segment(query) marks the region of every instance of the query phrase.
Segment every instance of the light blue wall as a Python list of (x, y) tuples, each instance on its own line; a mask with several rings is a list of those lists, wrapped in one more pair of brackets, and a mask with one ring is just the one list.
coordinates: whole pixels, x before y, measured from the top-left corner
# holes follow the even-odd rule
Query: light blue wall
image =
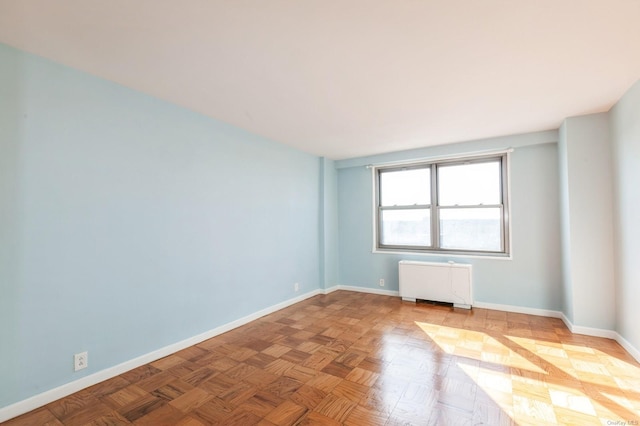
[(610, 123), (613, 152), (615, 195), (615, 206), (614, 210), (617, 295), (616, 315), (617, 331), (636, 348), (640, 348), (640, 261), (640, 223), (638, 219), (640, 210), (640, 83), (639, 80), (621, 99), (610, 112)]
[(338, 267), (339, 263), (338, 238), (338, 217), (337, 194), (338, 188), (337, 175), (337, 171), (335, 167), (335, 161), (323, 158), (321, 160), (321, 189), (320, 187), (322, 207), (321, 211), (322, 215), (321, 225), (322, 253), (322, 258), (320, 263), (322, 270), (321, 282), (325, 288), (330, 288), (338, 284)]
[[(320, 159), (167, 103), (13, 49), (0, 44), (0, 407), (195, 335), (295, 296), (292, 283), (299, 282), (303, 293), (319, 288)], [(89, 368), (75, 374), (72, 370), (72, 354), (89, 350)]]
[(560, 163), (560, 172), (563, 177), (562, 184), (567, 186), (562, 188), (563, 241), (563, 264), (566, 292), (570, 293), (571, 317), (574, 325), (609, 330), (615, 330), (614, 252), (613, 227), (613, 191), (611, 149), (608, 112), (568, 118), (563, 122), (562, 131), (561, 150), (563, 154)]
[(559, 130), (558, 150), (560, 197), (561, 231), (562, 272), (563, 280), (563, 300), (562, 311), (572, 324), (574, 322), (573, 307), (573, 282), (571, 274), (571, 268), (564, 266), (570, 264), (571, 255), (570, 246), (570, 231), (569, 198), (568, 155), (566, 122), (563, 122)]
[[(21, 317), (21, 308), (17, 302), (22, 296), (23, 289), (17, 284), (21, 277), (20, 260), (20, 253), (23, 244), (21, 236), (25, 231), (19, 227), (24, 210), (21, 205), (20, 180), (22, 159), (20, 141), (24, 134), (24, 129), (20, 124), (23, 120), (23, 101), (11, 84), (19, 81), (22, 69), (18, 61), (4, 61), (4, 51), (0, 49), (0, 82), (0, 115), (0, 409), (9, 402), (19, 400), (22, 395), (13, 396), (19, 385), (18, 369), (17, 361), (22, 354), (22, 331), (25, 327), (23, 323), (31, 319)], [(27, 364), (21, 368), (30, 368)]]
[[(560, 234), (557, 153), (557, 132), (542, 132), (531, 134), (456, 144), (337, 162), (339, 189), (338, 197), (340, 240), (340, 284), (379, 289), (378, 280), (384, 277), (386, 290), (398, 290), (398, 261), (403, 259), (433, 261), (452, 261), (474, 264), (474, 300), (480, 302), (557, 310), (562, 306), (562, 284), (560, 254)], [(513, 146), (515, 150), (511, 155), (511, 182), (512, 260), (388, 254), (372, 253), (373, 230), (372, 187), (372, 173), (363, 165), (447, 155), (476, 152)]]

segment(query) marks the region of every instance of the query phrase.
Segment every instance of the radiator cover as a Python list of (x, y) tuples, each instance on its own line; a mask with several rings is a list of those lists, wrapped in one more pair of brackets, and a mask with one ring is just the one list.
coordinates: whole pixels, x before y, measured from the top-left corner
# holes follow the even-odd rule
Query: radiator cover
[(417, 299), (453, 303), (455, 307), (470, 309), (473, 303), (472, 290), (472, 265), (453, 263), (455, 262), (444, 263), (409, 261), (404, 260), (399, 262), (399, 293), (403, 300), (413, 301)]

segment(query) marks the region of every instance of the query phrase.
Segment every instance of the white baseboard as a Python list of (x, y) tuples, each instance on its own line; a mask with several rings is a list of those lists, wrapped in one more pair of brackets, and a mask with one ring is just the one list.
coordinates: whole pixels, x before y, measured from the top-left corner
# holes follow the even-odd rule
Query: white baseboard
[(380, 295), (391, 296), (399, 297), (399, 292), (391, 290), (385, 290), (365, 287), (344, 285), (335, 285), (331, 287), (324, 290), (324, 294), (328, 294), (335, 291), (339, 290), (343, 290), (357, 292), (367, 293)]
[(329, 294), (335, 291), (339, 290), (340, 285), (333, 285), (332, 287), (324, 288), (326, 289), (322, 290), (322, 294)]
[[(572, 333), (596, 337), (608, 338), (617, 341), (636, 361), (640, 362), (640, 351), (618, 333), (612, 330), (602, 329), (575, 325), (568, 319), (564, 313), (559, 311), (510, 305), (498, 304), (482, 302), (474, 302), (473, 307), (533, 315), (556, 318), (560, 318)], [(369, 292), (379, 294), (378, 290), (360, 287), (343, 286), (339, 285), (330, 288), (328, 292), (335, 291), (340, 289), (365, 292)], [(397, 295), (397, 292), (390, 292), (382, 294), (393, 295)]]
[(526, 307), (511, 305), (498, 304), (483, 302), (479, 302), (475, 301), (472, 306), (478, 308), (488, 309), (502, 311), (525, 314), (548, 317), (557, 318), (562, 318), (563, 314), (559, 311), (535, 308)]
[(504, 311), (520, 313), (557, 318), (561, 319), (569, 330), (573, 333), (596, 337), (608, 338), (617, 341), (636, 361), (640, 362), (640, 351), (636, 348), (616, 331), (575, 325), (569, 320), (563, 312), (557, 311), (523, 307), (510, 305), (504, 305), (480, 302), (475, 302), (473, 306), (479, 308), (483, 308)]
[(630, 342), (625, 339), (624, 337), (617, 333), (615, 333), (616, 335), (615, 339), (636, 361), (640, 362), (640, 350), (639, 350), (633, 346)]
[(572, 333), (585, 335), (590, 336), (607, 338), (617, 340), (616, 337), (618, 335), (615, 331), (611, 330), (582, 326), (574, 325), (563, 313), (561, 318), (567, 327)]
[[(385, 290), (357, 286), (335, 285), (328, 288), (315, 290), (266, 308), (252, 314), (192, 337), (159, 349), (98, 372), (26, 399), (0, 409), (0, 423), (43, 406), (49, 403), (119, 375), (133, 369), (157, 360), (248, 323), (264, 316), (285, 308), (319, 294), (328, 294), (338, 290), (344, 290), (390, 296), (399, 296), (399, 291)], [(482, 302), (474, 302), (473, 307), (557, 318), (561, 318), (569, 330), (573, 333), (614, 339), (640, 363), (640, 351), (615, 331), (573, 325), (563, 313), (558, 311)]]
[(573, 333), (586, 335), (590, 336), (608, 338), (614, 340), (620, 344), (636, 361), (640, 362), (640, 351), (621, 335), (617, 331), (602, 329), (580, 326), (575, 326), (563, 313), (562, 319), (569, 330)]
[(323, 290), (317, 289), (312, 291), (269, 307), (239, 319), (192, 337), (148, 353), (122, 363), (52, 389), (0, 409), (0, 423), (31, 411), (57, 400), (146, 364), (150, 363), (169, 355), (241, 326), (262, 317), (324, 292)]

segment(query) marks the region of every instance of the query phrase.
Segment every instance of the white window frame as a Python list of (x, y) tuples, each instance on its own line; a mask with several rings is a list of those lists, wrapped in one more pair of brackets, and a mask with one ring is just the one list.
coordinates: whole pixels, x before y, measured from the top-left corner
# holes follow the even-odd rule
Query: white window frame
[[(391, 163), (373, 166), (369, 166), (372, 171), (373, 195), (373, 253), (404, 254), (454, 257), (511, 259), (512, 252), (511, 241), (510, 198), (510, 150), (478, 155), (467, 155), (398, 163)], [(449, 249), (439, 247), (439, 210), (447, 207), (438, 205), (438, 181), (437, 172), (438, 166), (446, 165), (465, 164), (484, 162), (499, 160), (501, 165), (501, 203), (497, 205), (487, 206), (482, 205), (456, 206), (460, 208), (492, 208), (499, 207), (501, 211), (501, 251), (495, 251)], [(428, 205), (431, 212), (431, 247), (399, 246), (385, 246), (380, 244), (380, 211), (386, 208), (380, 206), (380, 171), (386, 171), (419, 168), (431, 167), (431, 204)]]

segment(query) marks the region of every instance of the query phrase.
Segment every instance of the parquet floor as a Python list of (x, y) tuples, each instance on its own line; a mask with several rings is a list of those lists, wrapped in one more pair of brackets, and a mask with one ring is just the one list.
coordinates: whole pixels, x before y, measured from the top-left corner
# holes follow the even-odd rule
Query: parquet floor
[(616, 425), (640, 423), (640, 365), (613, 340), (574, 335), (557, 319), (479, 309), (469, 311), (433, 305), (407, 303), (393, 297), (340, 291), (315, 297), (50, 404), (10, 421), (6, 425), (118, 425), (122, 424), (199, 426), (212, 424), (235, 425), (409, 425), (455, 425), (478, 424), (496, 425), (591, 424)]

